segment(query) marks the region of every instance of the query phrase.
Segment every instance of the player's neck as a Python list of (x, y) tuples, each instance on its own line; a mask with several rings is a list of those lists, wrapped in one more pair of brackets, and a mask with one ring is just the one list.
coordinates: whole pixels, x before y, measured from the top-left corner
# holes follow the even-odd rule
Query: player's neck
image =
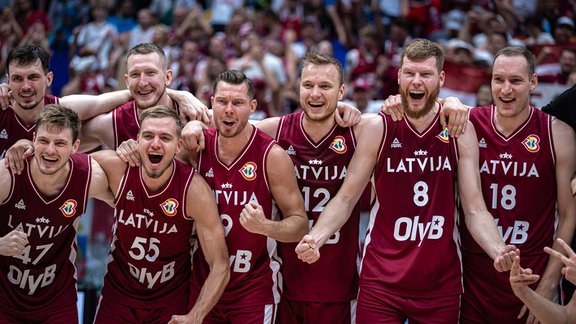
[(37, 106), (32, 109), (24, 109), (16, 105), (13, 106), (13, 110), (20, 120), (24, 123), (26, 127), (30, 127), (34, 125), (35, 123), (35, 118), (42, 110), (44, 105), (40, 102)]
[[(175, 107), (174, 103), (170, 97), (166, 94), (166, 91), (154, 106), (156, 106), (161, 105), (172, 109), (173, 108)], [(137, 110), (139, 116), (144, 110), (138, 106), (137, 105)]]
[(33, 157), (30, 161), (30, 171), (32, 179), (36, 187), (45, 198), (49, 198), (54, 197), (60, 194), (67, 182), (69, 176), (70, 168), (70, 164), (66, 162), (66, 165), (55, 173), (48, 175), (41, 172), (36, 160)]
[(511, 116), (504, 116), (498, 113), (497, 107), (494, 116), (494, 123), (497, 130), (504, 135), (507, 136), (511, 135), (513, 133), (527, 121), (531, 114), (531, 109), (529, 105), (528, 107), (524, 109), (519, 113), (515, 115)]
[(141, 176), (145, 186), (150, 193), (155, 193), (161, 190), (170, 179), (172, 175), (174, 166), (172, 162), (169, 167), (164, 170), (162, 174), (158, 177), (154, 178), (149, 176), (142, 166), (140, 168)]
[(252, 134), (255, 130), (253, 124), (247, 123), (243, 130), (238, 134), (232, 137), (218, 136), (218, 158), (224, 163), (228, 165), (233, 162), (244, 149), (250, 139)]
[(306, 133), (314, 142), (318, 142), (322, 139), (332, 130), (336, 123), (333, 114), (327, 118), (320, 120), (313, 120), (308, 117), (304, 114), (303, 123), (303, 128)]
[(417, 131), (421, 133), (421, 132), (425, 131), (436, 118), (437, 115), (440, 108), (438, 103), (436, 103), (428, 112), (421, 116), (415, 117), (411, 117), (406, 114), (407, 119)]

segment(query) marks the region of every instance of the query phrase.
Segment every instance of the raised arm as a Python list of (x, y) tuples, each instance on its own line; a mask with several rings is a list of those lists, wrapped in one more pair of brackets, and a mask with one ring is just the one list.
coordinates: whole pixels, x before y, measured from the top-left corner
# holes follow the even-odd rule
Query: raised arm
[(539, 280), (539, 276), (532, 273), (532, 269), (525, 269), (521, 268), (519, 250), (518, 253), (514, 253), (514, 260), (510, 274), (510, 283), (515, 295), (526, 305), (532, 314), (543, 324), (573, 323), (576, 319), (576, 299), (572, 298), (569, 303), (565, 306), (560, 305), (549, 300), (543, 297), (527, 286)]
[(65, 96), (60, 99), (60, 104), (69, 108), (77, 112), (81, 120), (87, 120), (98, 115), (106, 113), (127, 102), (131, 99), (130, 92), (126, 90), (113, 91), (115, 92), (104, 93), (96, 96), (92, 95), (86, 95), (78, 94)]
[(341, 187), (335, 197), (333, 197), (323, 210), (316, 224), (297, 246), (296, 251), (300, 259), (309, 263), (315, 262), (319, 257), (319, 248), (337, 231), (345, 224), (368, 182), (371, 176), (376, 162), (384, 129), (382, 118), (377, 115), (364, 115), (359, 125), (355, 128), (355, 132), (357, 139), (357, 146), (353, 157), (347, 169), (347, 175)]
[(512, 257), (508, 252), (514, 249), (512, 246), (506, 246), (499, 234), (493, 217), (488, 211), (482, 194), (480, 180), (478, 160), (479, 160), (479, 154), (478, 143), (474, 127), (469, 121), (465, 133), (460, 136), (458, 140), (459, 155), (458, 170), (458, 184), (461, 202), (464, 211), (465, 223), (474, 239), (495, 262), (495, 268), (499, 271), (506, 271), (510, 269), (512, 265)]
[(191, 182), (186, 199), (186, 209), (187, 215), (193, 217), (195, 222), (199, 241), (207, 262), (210, 268), (210, 272), (203, 285), (196, 303), (188, 314), (184, 316), (173, 316), (171, 323), (201, 323), (204, 318), (218, 301), (224, 290), (229, 280), (229, 269), (228, 252), (224, 234), (224, 229), (220, 220), (215, 199), (211, 190), (208, 185), (199, 174), (195, 174)]
[(274, 145), (270, 150), (266, 164), (267, 172), (271, 193), (283, 216), (283, 220), (270, 220), (266, 218), (261, 218), (261, 220), (253, 229), (260, 234), (265, 235), (281, 242), (298, 242), (308, 230), (308, 219), (304, 207), (304, 202), (296, 181), (293, 162), (283, 149), (279, 145)]
[(112, 112), (109, 113), (98, 115), (91, 119), (83, 123), (80, 136), (81, 144), (79, 150), (81, 152), (87, 152), (97, 148), (101, 145), (104, 144), (110, 148), (114, 148), (114, 134), (112, 118)]

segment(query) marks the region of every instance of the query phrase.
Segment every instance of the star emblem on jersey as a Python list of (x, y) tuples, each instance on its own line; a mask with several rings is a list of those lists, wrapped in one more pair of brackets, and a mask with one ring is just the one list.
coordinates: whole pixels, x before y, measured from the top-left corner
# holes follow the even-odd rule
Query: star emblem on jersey
[(15, 204), (15, 208), (22, 210), (26, 210), (26, 206), (22, 198), (18, 203)]
[(345, 142), (345, 138), (342, 136), (336, 136), (333, 140), (329, 147), (330, 149), (339, 154), (343, 154), (346, 153), (347, 150), (347, 146)]
[(167, 198), (160, 206), (165, 215), (171, 217), (176, 215), (179, 204), (177, 200), (173, 198)]
[(39, 223), (49, 224), (50, 223), (49, 219), (48, 219), (44, 217), (38, 217), (40, 218), (36, 218), (36, 222)]
[(439, 139), (443, 142), (445, 143), (449, 143), (449, 134), (447, 129), (445, 129), (435, 137), (437, 137)]
[(232, 189), (232, 187), (233, 187), (231, 183), (225, 183), (221, 185), (221, 188), (224, 189)]
[(533, 134), (526, 136), (526, 138), (521, 142), (524, 146), (529, 152), (534, 153), (538, 152), (540, 148), (539, 143), (540, 143), (540, 139), (537, 135)]
[(309, 160), (309, 164), (312, 165), (322, 165), (323, 163), (323, 161), (321, 160), (316, 159), (312, 160)]
[(243, 165), (243, 166), (239, 171), (244, 178), (245, 179), (249, 181), (253, 181), (257, 176), (256, 172), (257, 168), (257, 165), (253, 162), (248, 162)]
[(506, 152), (501, 154), (498, 156), (502, 159), (512, 159), (512, 155)]
[(417, 156), (425, 156), (427, 155), (427, 151), (421, 149), (419, 150), (414, 152), (414, 155)]
[(69, 199), (64, 202), (64, 203), (60, 208), (60, 210), (66, 218), (67, 217), (71, 217), (75, 215), (76, 213), (77, 202), (73, 199)]

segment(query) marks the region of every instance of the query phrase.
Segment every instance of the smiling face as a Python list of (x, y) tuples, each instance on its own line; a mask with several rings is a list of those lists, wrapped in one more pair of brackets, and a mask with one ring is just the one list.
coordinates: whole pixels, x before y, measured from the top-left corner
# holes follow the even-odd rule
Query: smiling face
[(404, 56), (401, 68), (398, 73), (398, 79), (401, 97), (405, 112), (411, 118), (417, 119), (429, 113), (434, 106), (438, 97), (439, 91), (444, 82), (444, 71), (438, 72), (436, 57), (430, 57), (424, 60), (413, 61)]
[(134, 54), (128, 57), (127, 62), (127, 73), (125, 76), (126, 85), (135, 101), (138, 108), (143, 109), (149, 108), (156, 105), (166, 95), (166, 87), (172, 82), (172, 70), (165, 70), (165, 63), (158, 53), (153, 53), (144, 54)]
[(537, 85), (537, 78), (535, 74), (530, 75), (526, 59), (522, 56), (507, 56), (501, 55), (496, 58), (493, 65), (491, 83), (493, 100), (497, 107), (497, 114), (501, 117), (512, 117), (521, 116), (523, 112), (528, 112), (530, 93)]
[(155, 118), (150, 117), (143, 120), (141, 126), (138, 136), (138, 147), (142, 163), (142, 167), (148, 177), (155, 179), (163, 175), (172, 165), (175, 155), (181, 151), (182, 147), (182, 142), (178, 134), (178, 128), (177, 123), (174, 118), (169, 117)]
[(63, 169), (67, 165), (70, 155), (76, 152), (79, 146), (79, 140), (73, 141), (73, 136), (71, 128), (60, 128), (56, 126), (47, 124), (42, 124), (37, 130), (34, 136), (33, 147), (34, 145), (34, 158), (38, 166), (41, 173), (45, 175), (52, 175)]
[(220, 135), (224, 137), (230, 138), (242, 133), (248, 122), (249, 117), (255, 110), (257, 105), (257, 101), (248, 95), (247, 83), (236, 84), (232, 84), (221, 81), (216, 85), (215, 93), (211, 100), (215, 123)]
[(26, 110), (30, 110), (43, 106), (43, 102), (46, 90), (51, 84), (53, 76), (52, 72), (45, 73), (40, 60), (40, 58), (33, 63), (25, 66), (21, 66), (15, 61), (11, 62), (9, 68), (9, 73), (8, 84), (15, 102), (15, 108), (20, 108)]
[(333, 118), (333, 114), (337, 107), (338, 100), (341, 100), (346, 86), (340, 85), (340, 76), (337, 68), (331, 64), (323, 64), (319, 65), (313, 64), (309, 64), (304, 67), (301, 74), (300, 89), (300, 104), (307, 118), (313, 121), (318, 122), (329, 120)]

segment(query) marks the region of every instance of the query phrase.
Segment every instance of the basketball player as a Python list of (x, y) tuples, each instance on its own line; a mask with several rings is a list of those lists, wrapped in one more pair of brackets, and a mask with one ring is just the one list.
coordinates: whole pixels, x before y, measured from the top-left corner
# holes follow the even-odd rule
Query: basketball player
[[(568, 125), (530, 105), (530, 93), (537, 85), (534, 55), (524, 47), (506, 47), (497, 53), (493, 64), (491, 86), (495, 105), (470, 109), (470, 119), (476, 130), (479, 139), (480, 157), (480, 172), (484, 198), (496, 221), (503, 240), (518, 247), (522, 252), (523, 264), (541, 276), (539, 282), (533, 286), (537, 293), (550, 300), (556, 298), (562, 263), (544, 253), (544, 247), (561, 248), (553, 238), (560, 238), (567, 242), (571, 242), (576, 224), (576, 202), (571, 195), (570, 180), (576, 169), (576, 142), (573, 131)], [(461, 320), (467, 323), (492, 323), (496, 322), (525, 323), (528, 317), (522, 312), (523, 302), (515, 298), (509, 283), (509, 275), (485, 268), (490, 259), (475, 242), (466, 229), (462, 227), (462, 240), (465, 293), (462, 300)]]
[(458, 254), (456, 218), (456, 195), (460, 194), (465, 213), (465, 221), (475, 238), (494, 260), (494, 267), (502, 271), (510, 269), (512, 262), (509, 253), (514, 247), (505, 245), (500, 238), (493, 219), (486, 209), (480, 193), (477, 142), (473, 127), (468, 125), (465, 132), (456, 140), (450, 138), (439, 122), (440, 105), (436, 99), (444, 80), (442, 49), (436, 43), (418, 38), (405, 47), (401, 57), (401, 65), (398, 75), (402, 98), (407, 117), (395, 123), (390, 116), (380, 115), (374, 118), (366, 118), (355, 128), (358, 141), (357, 149), (347, 171), (347, 177), (338, 193), (325, 208), (316, 224), (297, 246), (296, 251), (303, 261), (313, 263), (320, 257), (319, 249), (345, 222), (372, 174), (376, 193), (376, 200), (371, 213), (361, 266), (357, 314), (357, 323), (402, 323), (406, 321), (454, 323), (458, 321), (460, 297), (462, 292), (460, 260)]
[[(230, 70), (221, 73), (215, 81), (214, 94), (211, 100), (216, 128), (205, 129), (204, 136), (206, 142), (205, 149), (198, 154), (194, 152), (190, 155), (191, 163), (195, 164), (214, 192), (219, 208), (220, 216), (226, 232), (226, 241), (230, 255), (231, 278), (222, 297), (203, 323), (274, 323), (277, 305), (280, 298), (280, 260), (277, 254), (277, 242), (298, 242), (308, 230), (304, 207), (304, 203), (297, 186), (293, 164), (289, 157), (273, 139), (247, 122), (249, 117), (256, 109), (258, 103), (254, 98), (254, 88), (252, 80), (239, 71)], [(203, 259), (199, 253), (194, 259), (194, 265), (200, 268), (192, 274), (192, 301), (194, 301), (205, 278)]]
[(75, 240), (79, 217), (85, 211), (88, 197), (95, 197), (112, 203), (113, 196), (108, 188), (106, 175), (99, 165), (87, 155), (76, 153), (79, 146), (80, 119), (76, 113), (62, 106), (50, 104), (43, 108), (35, 118), (36, 130), (33, 142), (34, 157), (26, 162), (22, 175), (12, 174), (4, 163), (0, 161), (0, 214), (2, 219), (0, 226), (0, 323), (78, 323), (75, 258), (77, 249)]
[[(81, 150), (91, 150), (103, 144), (110, 148), (115, 149), (123, 142), (129, 139), (135, 139), (140, 127), (138, 117), (142, 111), (153, 106), (162, 105), (172, 108), (179, 112), (180, 108), (177, 102), (170, 97), (167, 90), (173, 76), (167, 65), (167, 59), (162, 49), (153, 43), (141, 43), (130, 49), (127, 55), (127, 73), (124, 78), (133, 101), (129, 101), (110, 112), (96, 116), (83, 125)], [(191, 118), (197, 118), (204, 122), (210, 121), (205, 109)]]
[[(337, 125), (342, 124), (337, 108), (338, 100), (342, 98), (345, 91), (342, 65), (332, 57), (310, 52), (306, 57), (301, 75), (300, 90), (300, 104), (303, 111), (280, 117), (269, 118), (253, 124), (259, 129), (274, 137), (280, 146), (287, 152), (295, 166), (297, 182), (303, 196), (309, 225), (312, 226), (327, 203), (336, 193), (343, 181), (346, 174), (346, 169), (356, 146), (354, 129)], [(279, 306), (277, 321), (283, 323), (353, 323), (355, 316), (355, 302), (358, 288), (357, 259), (359, 247), (359, 210), (355, 208), (350, 219), (329, 241), (325, 251), (325, 258), (314, 264), (306, 264), (298, 260), (294, 250), (296, 244), (283, 242), (278, 245), (282, 260), (283, 293)], [(191, 121), (186, 127), (191, 137), (189, 143), (200, 143), (199, 148), (205, 147), (201, 123)], [(344, 107), (346, 112), (357, 113), (348, 107)], [(351, 120), (350, 116), (344, 116), (343, 120)], [(332, 271), (337, 265), (339, 272)], [(352, 120), (353, 125), (358, 123)]]
[[(0, 84), (0, 102), (5, 109), (0, 111), (0, 158), (5, 156), (11, 170), (18, 173), (23, 167), (23, 159), (19, 156), (11, 156), (5, 151), (20, 139), (32, 140), (33, 134), (36, 129), (34, 124), (35, 116), (43, 109), (46, 104), (59, 103), (76, 111), (82, 120), (87, 120), (99, 114), (105, 113), (117, 106), (130, 100), (130, 94), (128, 90), (117, 91), (96, 96), (88, 95), (72, 95), (59, 98), (46, 93), (53, 80), (53, 74), (49, 69), (49, 54), (44, 48), (31, 44), (27, 44), (15, 48), (8, 54), (7, 61), (8, 85)], [(202, 115), (202, 111), (207, 108), (203, 105), (199, 106), (195, 97), (184, 91), (170, 91), (169, 95), (186, 107), (188, 118), (195, 118)], [(5, 105), (12, 100), (13, 98), (13, 106)]]
[(129, 167), (119, 159), (115, 152), (110, 150), (96, 152), (92, 155), (100, 162), (108, 177), (110, 188), (114, 194), (116, 211), (112, 247), (95, 323), (133, 323), (142, 322), (167, 323), (175, 315), (184, 315), (188, 313), (188, 289), (191, 271), (192, 235), (195, 228), (210, 270), (198, 299), (186, 319), (199, 323), (218, 300), (229, 278), (227, 250), (224, 239), (224, 231), (218, 217), (216, 204), (207, 184), (192, 168), (173, 158), (183, 146), (180, 137), (182, 124), (175, 110), (161, 106), (147, 108), (140, 115), (138, 141), (143, 166)]

